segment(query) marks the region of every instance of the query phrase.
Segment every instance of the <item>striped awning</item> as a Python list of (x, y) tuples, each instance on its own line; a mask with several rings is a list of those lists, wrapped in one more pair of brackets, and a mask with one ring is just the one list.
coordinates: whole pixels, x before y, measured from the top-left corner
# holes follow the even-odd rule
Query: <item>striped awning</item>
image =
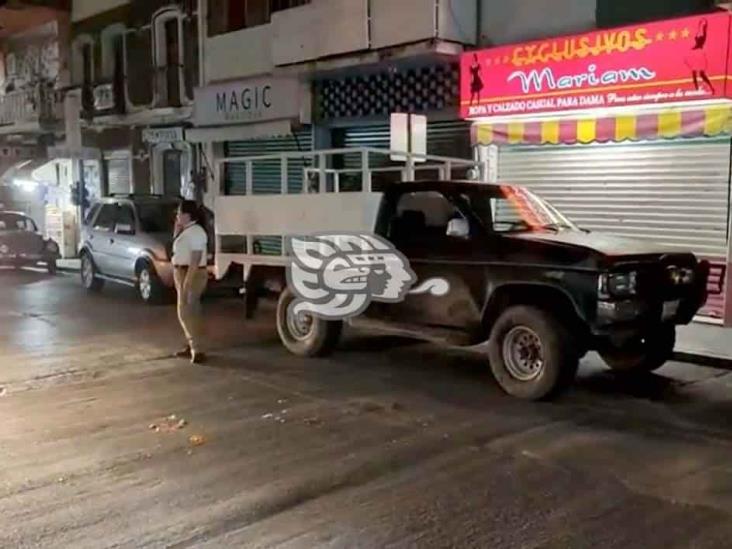
[(584, 117), (579, 114), (577, 118), (563, 119), (524, 120), (502, 123), (478, 122), (473, 127), (473, 143), (480, 144), (564, 144), (602, 142), (614, 142), (691, 137), (712, 136), (725, 133), (732, 133), (732, 105), (716, 105), (699, 109), (667, 109), (654, 112), (604, 117)]

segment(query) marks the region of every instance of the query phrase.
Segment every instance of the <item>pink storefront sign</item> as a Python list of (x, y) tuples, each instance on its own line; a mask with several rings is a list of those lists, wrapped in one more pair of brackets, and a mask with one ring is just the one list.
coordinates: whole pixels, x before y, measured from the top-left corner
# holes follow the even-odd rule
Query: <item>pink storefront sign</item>
[(461, 114), (463, 118), (473, 119), (592, 109), (601, 109), (728, 98), (732, 95), (729, 72), (731, 15), (725, 11), (710, 14), (587, 33), (465, 53), (461, 59)]

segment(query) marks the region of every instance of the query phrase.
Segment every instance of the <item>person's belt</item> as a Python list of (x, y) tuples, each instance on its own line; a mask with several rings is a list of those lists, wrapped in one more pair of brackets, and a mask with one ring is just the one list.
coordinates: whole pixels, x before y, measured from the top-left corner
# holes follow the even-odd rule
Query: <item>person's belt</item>
[[(184, 265), (174, 265), (174, 269), (186, 271), (189, 270), (190, 266)], [(194, 267), (195, 269), (200, 270), (205, 270), (208, 268), (205, 266), (197, 266), (199, 267)]]

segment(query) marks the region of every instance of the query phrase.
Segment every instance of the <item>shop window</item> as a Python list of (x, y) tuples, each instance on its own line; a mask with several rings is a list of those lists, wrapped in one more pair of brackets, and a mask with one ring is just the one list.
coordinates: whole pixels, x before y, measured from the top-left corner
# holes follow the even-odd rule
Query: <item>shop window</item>
[(273, 13), (309, 4), (312, 0), (208, 0), (208, 7), (209, 19), (208, 23), (209, 31), (209, 37), (246, 28), (269, 24)]

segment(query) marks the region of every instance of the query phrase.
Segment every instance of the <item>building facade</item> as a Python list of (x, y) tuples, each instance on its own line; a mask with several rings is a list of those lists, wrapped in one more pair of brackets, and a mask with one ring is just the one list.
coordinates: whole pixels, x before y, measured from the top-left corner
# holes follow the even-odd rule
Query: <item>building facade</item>
[(47, 205), (62, 209), (66, 203), (66, 166), (45, 166), (49, 162), (48, 149), (64, 139), (64, 90), (68, 83), (69, 2), (58, 1), (38, 2), (19, 2), (0, 6), (0, 184), (3, 196), (3, 208), (21, 210), (32, 216), (41, 230), (46, 231)]
[[(633, 10), (628, 3), (599, 3), (596, 12), (598, 30), (555, 36), (531, 36), (462, 55), (462, 117), (473, 121), (473, 142), (477, 156), (491, 163), (494, 180), (527, 185), (536, 189), (584, 227), (626, 237), (653, 240), (679, 251), (690, 250), (712, 263), (711, 294), (703, 315), (713, 322), (732, 323), (732, 299), (730, 295), (730, 177), (732, 92), (729, 88), (729, 31), (732, 19), (727, 8), (716, 7), (709, 2), (653, 2)], [(610, 27), (608, 23), (625, 23), (622, 27)]]
[[(211, 174), (209, 197), (220, 191), (232, 194), (244, 192), (244, 175), (235, 168), (216, 170), (217, 162), (224, 158), (358, 146), (389, 147), (389, 116), (396, 111), (428, 116), (428, 153), (456, 156), (470, 156), (469, 128), (458, 116), (459, 74), (458, 57), (465, 47), (476, 44), (479, 1), (443, 2), (435, 0), (407, 0), (396, 2), (385, 0), (200, 0), (198, 9), (203, 23), (201, 35), (201, 80), (204, 84), (195, 97), (195, 129), (188, 133), (190, 140), (202, 144)], [(279, 192), (280, 186), (279, 166), (255, 164), (255, 192)], [(291, 173), (291, 185), (302, 185)], [(354, 161), (344, 154), (343, 163)]]
[(191, 121), (194, 88), (198, 85), (198, 20), (195, 2), (183, 0), (179, 2), (133, 0), (80, 1), (73, 2), (71, 33), (71, 86), (67, 96), (70, 109), (76, 110), (77, 127), (69, 130), (69, 153), (83, 164), (82, 174), (86, 186), (103, 195), (117, 193), (165, 194), (175, 196), (189, 196), (195, 157), (194, 151), (184, 137), (184, 129)]

